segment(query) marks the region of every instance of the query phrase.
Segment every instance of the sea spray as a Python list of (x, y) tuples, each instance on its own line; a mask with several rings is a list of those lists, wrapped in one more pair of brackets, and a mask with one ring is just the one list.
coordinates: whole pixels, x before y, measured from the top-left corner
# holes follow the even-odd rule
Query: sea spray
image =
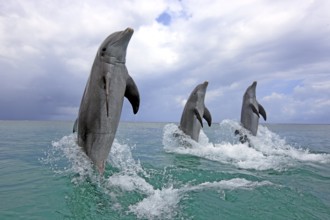
[(251, 190), (257, 187), (268, 186), (273, 185), (273, 183), (266, 181), (256, 182), (247, 180), (243, 178), (236, 178), (232, 179), (212, 182), (205, 182), (194, 186), (186, 185), (176, 189), (172, 187), (159, 190), (155, 190), (153, 194), (136, 204), (129, 207), (130, 211), (136, 214), (139, 218), (148, 219), (172, 219), (177, 213), (179, 203), (182, 198), (186, 197), (189, 193), (207, 190), (216, 190), (220, 192), (219, 196), (221, 197), (225, 194), (223, 190)]
[[(231, 190), (238, 189), (247, 190), (262, 186), (271, 185), (269, 181), (250, 181), (243, 178), (236, 178), (210, 182), (206, 181), (195, 185), (192, 183), (184, 183), (166, 182), (162, 183), (160, 188), (157, 188), (147, 181), (151, 175), (171, 175), (164, 172), (156, 172), (143, 168), (139, 160), (134, 159), (131, 152), (132, 148), (128, 145), (119, 143), (116, 139), (112, 147), (108, 161), (112, 170), (110, 176), (100, 178), (99, 174), (95, 171), (89, 159), (75, 142), (76, 135), (68, 135), (52, 143), (53, 148), (52, 153), (48, 155), (48, 159), (53, 165), (65, 158), (68, 163), (64, 166), (57, 166), (56, 174), (67, 175), (72, 178), (71, 182), (79, 187), (82, 187), (81, 191), (86, 193), (86, 190), (97, 190), (96, 194), (102, 193), (107, 196), (110, 201), (102, 203), (111, 204), (111, 209), (126, 215), (132, 214), (141, 219), (172, 219), (180, 216), (180, 202), (192, 192), (196, 191), (211, 190), (216, 190), (221, 192), (221, 196), (225, 195), (224, 190)], [(205, 134), (202, 134), (201, 143), (209, 143), (208, 139)], [(138, 195), (136, 199), (127, 200), (127, 197)], [(96, 187), (85, 186), (88, 182)], [(209, 147), (215, 147), (211, 143)]]
[[(270, 132), (268, 142), (275, 147), (252, 145), (250, 154), (256, 153), (255, 158), (262, 157), (268, 162), (271, 154), (275, 159), (286, 158), (293, 162), (291, 166), (284, 163), (284, 170), (268, 170), (242, 169), (231, 155), (232, 161), (225, 155), (225, 163), (188, 154), (165, 151), (162, 142), (164, 123), (124, 123), (118, 131), (116, 146), (119, 154), (112, 152), (113, 156), (122, 158), (122, 162), (115, 162), (110, 157), (102, 179), (80, 147), (75, 144), (75, 135), (69, 135), (73, 122), (0, 122), (1, 136), (2, 186), (1, 195), (4, 202), (1, 208), (1, 219), (9, 219), (25, 217), (36, 219), (138, 219), (254, 219), (258, 216), (270, 219), (330, 219), (329, 165), (326, 158), (329, 153), (329, 125), (266, 125)], [(241, 145), (234, 135), (235, 128), (228, 124), (213, 124), (211, 128), (204, 127), (203, 130), (208, 139), (207, 144), (197, 143), (197, 147), (209, 145), (215, 147), (228, 144), (238, 147), (230, 154), (238, 154), (249, 146)], [(256, 139), (265, 132), (261, 124)], [(148, 211), (148, 203), (158, 207), (153, 211)], [(307, 158), (315, 155), (321, 158)], [(247, 162), (241, 154), (242, 162)], [(260, 166), (265, 165), (257, 161)]]
[[(225, 137), (226, 140), (219, 143), (208, 142), (210, 141), (202, 130), (200, 134), (200, 140), (198, 143), (185, 136), (179, 136), (183, 139), (178, 142), (175, 134), (181, 132), (177, 125), (173, 124), (168, 124), (164, 126), (163, 141), (164, 150), (167, 152), (182, 154), (192, 155), (226, 164), (230, 164), (236, 167), (244, 169), (265, 170), (269, 170), (271, 169), (281, 171), (297, 165), (302, 161), (306, 162), (323, 163), (330, 163), (330, 154), (319, 154), (311, 153), (307, 150), (296, 148), (288, 144), (276, 134), (270, 131), (267, 127), (260, 125), (257, 136), (248, 135), (249, 143), (241, 144), (234, 135), (234, 131), (238, 129), (242, 129), (238, 123), (230, 120), (224, 120), (220, 125), (220, 130), (226, 132)], [(189, 145), (181, 144), (183, 143), (189, 143)], [(229, 132), (233, 135), (227, 133)]]

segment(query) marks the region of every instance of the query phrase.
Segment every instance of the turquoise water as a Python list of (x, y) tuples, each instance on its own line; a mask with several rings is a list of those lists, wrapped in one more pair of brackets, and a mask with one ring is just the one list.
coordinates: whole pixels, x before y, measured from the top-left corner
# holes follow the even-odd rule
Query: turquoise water
[(73, 122), (0, 121), (0, 219), (330, 219), (330, 125), (261, 125), (256, 137), (251, 138), (251, 147), (246, 144), (241, 144), (233, 134), (239, 126), (236, 121), (226, 120), (214, 125), (210, 128), (205, 127), (201, 134), (199, 144), (184, 138), (175, 138), (173, 134), (180, 132), (174, 123), (121, 123), (110, 154), (104, 177), (100, 177), (94, 170), (88, 159), (75, 142), (76, 136), (71, 134)]

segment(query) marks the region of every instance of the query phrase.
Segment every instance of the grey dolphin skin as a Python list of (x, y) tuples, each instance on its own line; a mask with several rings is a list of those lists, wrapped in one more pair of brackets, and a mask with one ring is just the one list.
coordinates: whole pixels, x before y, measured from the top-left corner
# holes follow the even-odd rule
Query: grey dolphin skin
[(212, 120), (212, 119), (211, 115), (209, 111), (205, 106), (204, 102), (206, 90), (208, 85), (207, 81), (204, 82), (204, 83), (197, 85), (197, 87), (193, 90), (188, 99), (185, 106), (182, 114), (179, 128), (186, 134), (190, 136), (193, 140), (198, 141), (200, 130), (203, 125), (202, 118), (203, 118), (207, 121), (209, 126), (211, 126)]
[(266, 122), (266, 112), (262, 105), (257, 102), (256, 97), (256, 89), (257, 83), (255, 80), (247, 89), (243, 97), (243, 100), (241, 112), (241, 123), (243, 127), (250, 131), (254, 136), (257, 134), (258, 126), (260, 116), (261, 114)]
[(74, 130), (78, 130), (78, 145), (82, 147), (87, 155), (98, 168), (101, 175), (104, 172), (105, 164), (115, 137), (121, 114), (123, 104), (124, 96), (129, 100), (133, 108), (134, 115), (138, 112), (140, 101), (140, 96), (136, 84), (130, 76), (125, 65), (126, 57), (126, 52), (128, 44), (135, 30), (128, 28), (126, 30), (113, 33), (106, 38), (100, 46), (97, 52), (85, 90), (81, 101), (78, 118)]

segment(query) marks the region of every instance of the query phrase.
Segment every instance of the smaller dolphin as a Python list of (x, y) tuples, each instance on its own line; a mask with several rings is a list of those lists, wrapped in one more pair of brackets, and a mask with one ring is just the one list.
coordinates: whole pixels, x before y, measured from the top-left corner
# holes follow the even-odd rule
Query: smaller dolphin
[(209, 111), (205, 106), (204, 102), (206, 91), (207, 85), (208, 87), (208, 83), (206, 80), (204, 83), (197, 85), (190, 95), (188, 100), (187, 101), (182, 114), (179, 128), (186, 134), (190, 136), (191, 138), (197, 142), (198, 142), (200, 130), (203, 125), (202, 118), (203, 118), (207, 121), (209, 126), (211, 126), (212, 120), (212, 119), (211, 115)]
[(243, 127), (250, 131), (254, 136), (257, 134), (258, 126), (260, 116), (261, 114), (266, 122), (266, 112), (262, 105), (257, 102), (256, 97), (256, 87), (257, 83), (255, 80), (247, 89), (243, 97), (242, 109), (241, 110), (241, 123)]

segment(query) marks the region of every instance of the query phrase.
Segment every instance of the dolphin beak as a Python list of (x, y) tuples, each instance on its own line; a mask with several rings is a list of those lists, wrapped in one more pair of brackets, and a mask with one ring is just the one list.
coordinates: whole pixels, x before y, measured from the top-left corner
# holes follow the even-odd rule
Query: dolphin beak
[(128, 28), (125, 29), (123, 33), (124, 35), (125, 36), (130, 39), (134, 32), (134, 29), (128, 27)]
[(135, 30), (129, 27), (127, 28), (126, 28), (125, 32), (132, 32), (133, 34), (134, 31)]

